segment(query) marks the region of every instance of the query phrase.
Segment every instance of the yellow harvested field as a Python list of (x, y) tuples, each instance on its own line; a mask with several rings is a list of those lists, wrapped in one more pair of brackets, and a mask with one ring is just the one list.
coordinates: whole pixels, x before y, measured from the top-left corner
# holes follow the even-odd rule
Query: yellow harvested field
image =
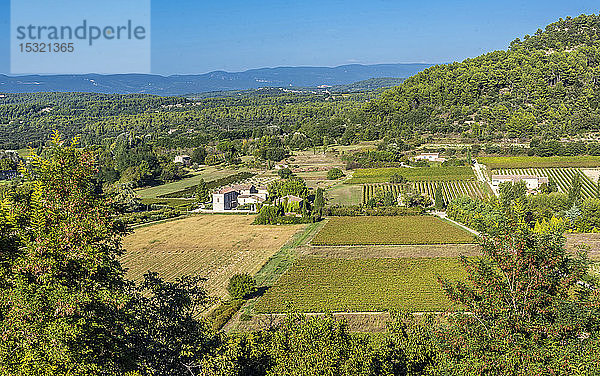
[(148, 271), (156, 271), (169, 281), (186, 274), (198, 274), (208, 279), (206, 286), (209, 293), (214, 296), (225, 297), (228, 280), (233, 274), (242, 272), (254, 274), (298, 231), (306, 225), (265, 226), (251, 224), (255, 217), (242, 215), (200, 215), (136, 229), (134, 233), (126, 237), (124, 241), (125, 253), (121, 260), (125, 268), (128, 268), (127, 276), (131, 279), (138, 280)]

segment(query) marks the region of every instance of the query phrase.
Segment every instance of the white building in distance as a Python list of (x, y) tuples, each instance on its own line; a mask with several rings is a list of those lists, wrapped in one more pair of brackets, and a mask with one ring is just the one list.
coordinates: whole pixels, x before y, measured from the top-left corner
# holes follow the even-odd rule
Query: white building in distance
[(415, 162), (416, 161), (421, 160), (426, 160), (430, 162), (442, 162), (446, 161), (446, 158), (440, 157), (440, 153), (422, 153), (414, 157)]
[(180, 163), (184, 165), (185, 166), (189, 166), (191, 163), (191, 157), (188, 155), (179, 155), (174, 157), (174, 163)]
[(493, 187), (498, 187), (501, 183), (508, 182), (516, 183), (522, 181), (524, 181), (528, 190), (537, 190), (541, 184), (548, 183), (548, 177), (540, 177), (533, 175), (492, 175), (491, 181)]

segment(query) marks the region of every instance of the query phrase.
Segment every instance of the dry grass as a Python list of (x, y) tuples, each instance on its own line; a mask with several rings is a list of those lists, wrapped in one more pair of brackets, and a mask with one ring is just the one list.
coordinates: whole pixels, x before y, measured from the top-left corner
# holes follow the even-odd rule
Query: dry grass
[(577, 246), (583, 245), (589, 247), (588, 253), (588, 257), (593, 260), (600, 260), (600, 233), (574, 233), (570, 234), (566, 234), (566, 248), (571, 251), (575, 251), (577, 248)]
[(165, 278), (171, 280), (182, 275), (196, 273), (208, 278), (206, 286), (210, 294), (217, 296), (225, 296), (225, 289), (229, 279), (234, 274), (240, 272), (255, 274), (269, 258), (275, 254), (298, 230), (302, 229), (305, 225), (267, 226), (251, 226), (254, 216), (227, 215), (201, 215), (137, 229), (134, 233), (125, 238), (124, 245), (126, 252), (122, 259), (124, 266), (129, 269), (127, 274), (129, 278), (136, 280), (149, 270), (157, 271)]

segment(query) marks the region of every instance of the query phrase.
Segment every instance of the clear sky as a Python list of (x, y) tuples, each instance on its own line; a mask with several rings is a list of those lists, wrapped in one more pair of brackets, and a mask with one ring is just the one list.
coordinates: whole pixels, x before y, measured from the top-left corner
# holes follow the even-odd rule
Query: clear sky
[[(238, 71), (254, 68), (282, 66), (334, 66), (353, 63), (370, 64), (380, 63), (425, 62), (433, 63), (458, 61), (490, 51), (506, 48), (511, 40), (529, 34), (562, 17), (598, 13), (600, 9), (599, 0), (537, 0), (469, 1), (337, 0), (217, 0), (152, 0), (152, 72), (159, 74), (203, 73), (215, 70)], [(9, 73), (9, 0), (0, 0), (0, 72)], [(56, 9), (62, 13), (69, 9)]]

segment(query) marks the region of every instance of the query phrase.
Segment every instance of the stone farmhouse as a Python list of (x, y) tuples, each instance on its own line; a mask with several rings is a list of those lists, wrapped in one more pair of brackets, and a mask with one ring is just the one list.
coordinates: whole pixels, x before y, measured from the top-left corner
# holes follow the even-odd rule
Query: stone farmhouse
[(508, 182), (516, 183), (522, 181), (524, 181), (528, 190), (535, 190), (539, 189), (540, 185), (548, 182), (548, 177), (541, 177), (533, 175), (492, 175), (491, 181), (494, 188), (497, 188), (501, 183)]
[(235, 209), (243, 205), (251, 205), (253, 210), (257, 210), (257, 204), (263, 204), (268, 198), (268, 191), (266, 187), (256, 187), (253, 185), (236, 185), (223, 188), (213, 194), (213, 211), (218, 212), (223, 212)]

